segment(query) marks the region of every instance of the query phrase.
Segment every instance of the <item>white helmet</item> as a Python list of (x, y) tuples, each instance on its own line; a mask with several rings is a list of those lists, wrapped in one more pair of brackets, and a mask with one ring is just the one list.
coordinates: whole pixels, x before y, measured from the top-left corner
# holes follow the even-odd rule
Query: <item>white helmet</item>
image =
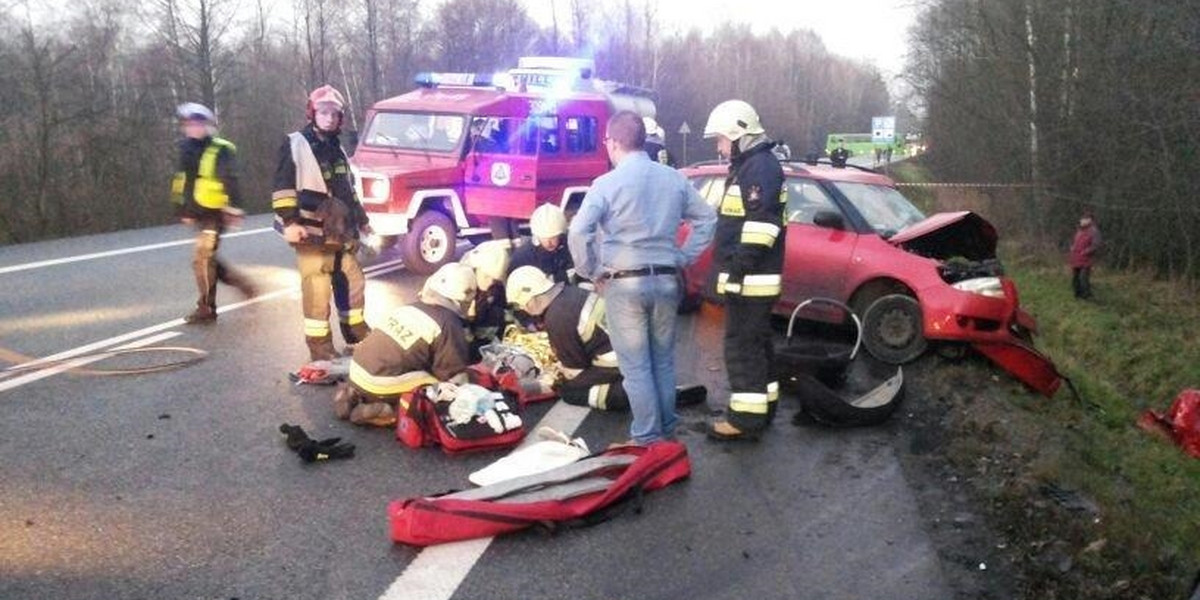
[(741, 100), (728, 100), (717, 105), (711, 112), (704, 130), (703, 138), (710, 138), (722, 135), (734, 142), (745, 135), (756, 135), (765, 133), (757, 113), (751, 105)]
[(567, 222), (565, 214), (561, 208), (547, 202), (538, 207), (531, 216), (530, 226), (533, 236), (540, 240), (548, 240), (565, 233), (567, 229)]
[(643, 117), (643, 122), (645, 129), (647, 138), (656, 137), (661, 140), (665, 137), (665, 132), (653, 117), (648, 117)]
[(465, 265), (453, 262), (444, 265), (426, 280), (421, 292), (422, 298), (431, 293), (450, 301), (464, 309), (474, 299), (476, 288), (476, 276), (474, 270)]
[(216, 120), (215, 116), (211, 110), (202, 104), (191, 102), (179, 104), (176, 110), (177, 119), (185, 121), (200, 121), (212, 125), (216, 125)]
[(468, 251), (461, 260), (462, 264), (466, 265), (473, 269), (476, 277), (477, 289), (484, 290), (490, 288), (494, 282), (502, 282), (508, 269), (510, 259), (509, 246), (497, 240), (490, 240), (482, 243)]
[(523, 266), (516, 269), (509, 275), (506, 285), (506, 295), (508, 303), (524, 310), (533, 298), (550, 290), (554, 287), (555, 283), (552, 278), (535, 266)]

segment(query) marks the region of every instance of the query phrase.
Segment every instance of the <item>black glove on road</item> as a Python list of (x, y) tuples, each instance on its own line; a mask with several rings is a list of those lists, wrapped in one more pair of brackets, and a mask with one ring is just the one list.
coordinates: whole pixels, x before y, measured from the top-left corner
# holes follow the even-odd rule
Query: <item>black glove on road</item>
[(280, 431), (287, 436), (286, 441), (287, 447), (295, 452), (307, 463), (330, 459), (347, 459), (354, 457), (355, 445), (347, 443), (340, 443), (342, 439), (337, 437), (316, 441), (311, 439), (301, 427), (284, 423), (279, 427)]

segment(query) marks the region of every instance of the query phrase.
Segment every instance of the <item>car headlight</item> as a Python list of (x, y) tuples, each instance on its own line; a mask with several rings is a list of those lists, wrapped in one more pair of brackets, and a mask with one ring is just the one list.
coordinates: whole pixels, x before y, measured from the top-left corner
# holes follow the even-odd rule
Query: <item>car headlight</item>
[(995, 298), (1002, 298), (1005, 296), (1001, 282), (1000, 277), (982, 277), (969, 279), (952, 284), (952, 287), (958, 290)]
[(365, 176), (360, 180), (362, 183), (362, 201), (369, 203), (386, 203), (390, 196), (390, 180), (385, 177)]

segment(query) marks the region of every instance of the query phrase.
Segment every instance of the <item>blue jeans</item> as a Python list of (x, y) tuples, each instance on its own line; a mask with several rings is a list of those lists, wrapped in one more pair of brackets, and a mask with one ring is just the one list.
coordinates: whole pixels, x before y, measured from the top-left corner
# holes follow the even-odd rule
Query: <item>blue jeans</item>
[(673, 274), (613, 279), (604, 282), (602, 294), (605, 301), (609, 337), (624, 379), (623, 386), (628, 396), (633, 419), (630, 429), (631, 438), (637, 443), (645, 445), (673, 435), (677, 420), (675, 409), (676, 380), (674, 354), (677, 314), (681, 291), (677, 278)]

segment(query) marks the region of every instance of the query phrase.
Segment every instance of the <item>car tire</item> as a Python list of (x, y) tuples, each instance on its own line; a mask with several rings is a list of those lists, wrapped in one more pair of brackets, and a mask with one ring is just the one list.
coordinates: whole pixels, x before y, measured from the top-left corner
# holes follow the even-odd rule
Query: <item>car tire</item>
[(904, 294), (889, 294), (876, 299), (868, 306), (863, 318), (863, 343), (872, 356), (889, 364), (898, 365), (912, 361), (922, 355), (928, 347), (928, 343), (923, 334), (922, 313), (920, 306), (916, 299)]
[(443, 265), (453, 261), (456, 254), (457, 230), (450, 218), (440, 211), (431, 209), (419, 214), (410, 224), (409, 231), (401, 241), (402, 256), (405, 264), (409, 271), (422, 275), (430, 275)]

